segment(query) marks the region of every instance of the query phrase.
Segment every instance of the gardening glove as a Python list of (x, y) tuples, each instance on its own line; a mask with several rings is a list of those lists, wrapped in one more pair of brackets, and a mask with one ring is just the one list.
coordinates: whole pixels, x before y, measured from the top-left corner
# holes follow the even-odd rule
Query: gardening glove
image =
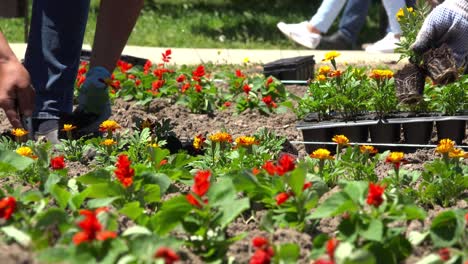
[(85, 126), (78, 127), (79, 132), (84, 133), (92, 133), (97, 132), (101, 123), (107, 119), (108, 119), (111, 114), (111, 110), (108, 87), (106, 80), (110, 78), (111, 75), (108, 70), (103, 67), (92, 67), (86, 75), (86, 79), (79, 91), (78, 100), (78, 106), (74, 113), (76, 119), (86, 120), (87, 121)]
[(452, 51), (458, 68), (461, 67), (465, 62), (465, 57), (468, 53), (468, 40), (467, 36), (468, 32), (468, 0), (448, 0), (434, 8), (425, 20), (414, 42), (410, 48), (420, 55), (432, 48), (438, 48), (445, 42)]

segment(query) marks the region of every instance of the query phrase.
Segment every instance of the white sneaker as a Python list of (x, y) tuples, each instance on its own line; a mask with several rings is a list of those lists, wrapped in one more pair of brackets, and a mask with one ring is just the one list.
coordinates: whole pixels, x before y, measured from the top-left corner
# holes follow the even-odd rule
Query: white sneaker
[(320, 34), (312, 33), (307, 29), (307, 21), (296, 24), (287, 24), (283, 22), (279, 22), (277, 25), (278, 29), (289, 38), (290, 38), (297, 43), (303, 46), (311, 49), (315, 49), (319, 45), (321, 36)]
[(382, 39), (366, 47), (365, 50), (366, 52), (375, 53), (394, 53), (395, 49), (399, 46), (397, 45), (400, 41), (399, 39), (394, 36), (396, 35), (390, 32)]

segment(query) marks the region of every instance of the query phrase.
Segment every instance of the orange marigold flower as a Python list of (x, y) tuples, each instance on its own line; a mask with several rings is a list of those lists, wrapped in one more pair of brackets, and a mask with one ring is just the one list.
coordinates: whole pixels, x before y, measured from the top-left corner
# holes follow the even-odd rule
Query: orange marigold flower
[(458, 148), (454, 148), (453, 150), (449, 152), (449, 158), (466, 158), (468, 157), (468, 153), (464, 152), (462, 149)]
[(349, 140), (346, 136), (342, 135), (335, 135), (332, 139), (332, 141), (336, 143), (341, 146), (345, 146), (349, 144)]
[(388, 156), (387, 155), (386, 162), (391, 163), (393, 163), (395, 167), (395, 169), (399, 169), (400, 166), (403, 161), (405, 161), (404, 158), (404, 153), (402, 152), (391, 152)]
[(438, 146), (437, 146), (435, 151), (439, 153), (444, 154), (451, 152), (455, 147), (455, 142), (449, 139), (442, 139), (441, 141), (440, 139)]
[(311, 154), (310, 155), (311, 158), (316, 158), (322, 160), (329, 159), (333, 159), (333, 156), (330, 155), (330, 151), (326, 149), (320, 148), (316, 150)]
[(393, 77), (393, 72), (390, 70), (383, 70), (375, 69), (374, 71), (373, 69), (370, 75), (370, 78), (377, 80), (381, 80), (390, 79)]
[(320, 81), (325, 81), (327, 79), (326, 75), (319, 74), (318, 76), (317, 74), (316, 80), (322, 82)]
[(65, 132), (69, 132), (77, 128), (75, 127), (77, 126), (75, 126), (71, 124), (64, 124), (62, 129), (61, 130)]
[(358, 148), (360, 148), (360, 152), (364, 154), (374, 154), (378, 152), (378, 151), (375, 147), (368, 145), (362, 145)]
[(11, 131), (11, 133), (16, 137), (22, 137), (28, 134), (28, 131), (22, 128), (16, 128)]
[(219, 132), (209, 136), (209, 139), (213, 142), (232, 142), (232, 137), (229, 133), (225, 132)]
[(336, 71), (332, 71), (329, 76), (332, 77), (340, 77), (342, 75), (342, 71), (338, 70), (334, 70)]
[(112, 131), (112, 132), (119, 128), (120, 128), (120, 126), (116, 121), (112, 120), (107, 120), (105, 121), (104, 121), (100, 124), (99, 129), (102, 132), (108, 132)]
[(258, 142), (255, 137), (247, 136), (241, 136), (237, 138), (236, 137), (235, 141), (238, 146), (248, 147), (254, 145), (254, 144), (258, 144)]
[(325, 75), (325, 76), (329, 74), (331, 71), (332, 70), (331, 67), (327, 66), (321, 66), (319, 69), (318, 74), (321, 75)]
[(106, 139), (102, 141), (101, 144), (101, 145), (110, 146), (117, 144), (117, 143), (118, 142), (113, 139)]

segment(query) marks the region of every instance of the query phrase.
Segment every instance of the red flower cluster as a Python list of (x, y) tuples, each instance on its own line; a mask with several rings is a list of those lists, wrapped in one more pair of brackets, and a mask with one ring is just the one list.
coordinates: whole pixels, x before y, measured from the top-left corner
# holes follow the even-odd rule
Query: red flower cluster
[(276, 165), (272, 163), (274, 162), (268, 161), (263, 165), (263, 169), (264, 169), (272, 176), (276, 174), (280, 176), (284, 175), (287, 172), (294, 170), (295, 166), (295, 158), (292, 156), (288, 154), (284, 154), (282, 155), (281, 155), (276, 164)]
[(134, 66), (130, 63), (128, 63), (124, 61), (120, 60), (117, 63), (117, 67), (119, 68), (122, 73), (127, 73), (127, 71), (131, 69)]
[(245, 85), (244, 83), (243, 90), (245, 94), (246, 92), (246, 95), (249, 95), (250, 91), (251, 91), (251, 89), (250, 85), (246, 83)]
[(271, 258), (274, 256), (274, 252), (267, 239), (263, 237), (254, 237), (252, 241), (253, 246), (256, 250), (254, 254), (251, 258), (249, 263), (252, 264), (268, 264), (271, 262)]
[(112, 238), (114, 238), (118, 235), (112, 231), (103, 230), (102, 226), (98, 220), (97, 215), (101, 212), (107, 211), (107, 208), (99, 208), (95, 210), (80, 210), (80, 214), (84, 216), (85, 218), (77, 224), (82, 230), (73, 236), (73, 241), (76, 246), (84, 242), (90, 242), (94, 240), (98, 240), (103, 241)]
[(172, 53), (171, 49), (167, 49), (163, 54), (162, 52), (162, 61), (168, 63), (169, 63), (171, 59), (171, 55)]
[(152, 66), (152, 62), (149, 60), (147, 60), (143, 68), (143, 71), (145, 75), (149, 74), (150, 71)]
[(237, 69), (235, 72), (236, 77), (241, 78), (245, 78), (246, 76), (242, 73), (240, 69)]
[(205, 76), (205, 69), (203, 65), (199, 65), (192, 73), (192, 79), (195, 81), (199, 82), (201, 79), (201, 78)]
[[(287, 201), (291, 196), (294, 196), (294, 193), (291, 191), (287, 191), (289, 192), (283, 192), (278, 194), (275, 198), (277, 205), (280, 205)], [(305, 190), (311, 187), (312, 186), (312, 182), (305, 182), (303, 186), (303, 190)]]
[(180, 259), (178, 255), (172, 250), (170, 248), (164, 247), (160, 247), (156, 252), (154, 256), (154, 258), (163, 258), (165, 264), (171, 264), (179, 260)]
[(128, 187), (133, 183), (134, 169), (130, 167), (131, 163), (131, 161), (129, 160), (127, 155), (123, 154), (118, 156), (118, 159), (116, 163), (116, 168), (114, 172), (117, 178), (122, 184), (126, 189)]
[(263, 96), (262, 100), (268, 107), (272, 108), (276, 108), (277, 106), (277, 105), (274, 101), (271, 95), (268, 95), (264, 97)]
[[(210, 186), (210, 180), (211, 172), (208, 170), (201, 170), (196, 173), (194, 177), (194, 183), (191, 189), (191, 191), (195, 194), (200, 198), (201, 198), (207, 193)], [(189, 203), (193, 205), (198, 207), (202, 207), (202, 206), (197, 198), (191, 193), (189, 193), (186, 197)], [(208, 202), (207, 198), (206, 198), (202, 200), (206, 203)]]
[(80, 65), (76, 79), (76, 85), (77, 87), (81, 87), (81, 86), (84, 82), (86, 80), (86, 76), (85, 75), (87, 71), (87, 68), (88, 62), (84, 61), (80, 63)]
[(4, 198), (0, 200), (0, 218), (2, 218), (6, 220), (10, 219), (11, 216), (15, 210), (16, 206), (16, 201), (14, 197), (4, 197)]
[(381, 186), (377, 184), (373, 184), (371, 181), (369, 184), (369, 189), (367, 199), (367, 204), (372, 205), (375, 207), (378, 207), (382, 204), (383, 200), (383, 196), (382, 198), (385, 188), (385, 186)]
[(335, 238), (331, 238), (327, 241), (326, 246), (326, 250), (329, 257), (333, 262), (334, 259), (334, 253), (339, 243), (339, 241)]
[(269, 79), (266, 80), (265, 86), (268, 88), (269, 87), (272, 82), (273, 84), (273, 79), (271, 76), (267, 78)]
[(53, 170), (57, 170), (64, 169), (65, 167), (64, 156), (56, 156), (58, 157), (51, 158), (50, 162), (50, 166)]
[(186, 76), (184, 74), (180, 74), (176, 79), (177, 82), (181, 83), (185, 81), (186, 80)]
[(447, 261), (451, 258), (450, 254), (450, 250), (447, 248), (441, 248), (440, 250), (439, 248), (438, 254), (441, 260), (443, 261)]

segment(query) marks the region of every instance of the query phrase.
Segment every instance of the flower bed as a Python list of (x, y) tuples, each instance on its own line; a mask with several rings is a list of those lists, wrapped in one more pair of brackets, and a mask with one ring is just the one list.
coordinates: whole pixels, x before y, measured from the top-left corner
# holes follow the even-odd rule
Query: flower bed
[[(331, 135), (327, 141), (336, 143), (334, 156), (329, 150), (322, 149), (306, 152), (298, 146), (299, 152), (288, 144), (288, 140), (298, 140), (301, 136), (294, 126), (298, 119), (292, 111), (280, 112), (295, 104), (289, 98), (273, 100), (277, 107), (257, 99), (280, 94), (278, 90), (301, 97), (301, 87), (284, 87), (273, 79), (261, 77), (251, 78), (244, 70), (227, 74), (229, 86), (218, 85), (232, 92), (232, 106), (214, 102), (211, 113), (207, 107), (194, 111), (182, 98), (169, 92), (188, 84), (195, 94), (197, 85), (210, 88), (214, 78), (199, 68), (187, 69), (186, 81), (178, 82), (179, 71), (162, 73), (163, 79), (157, 79), (162, 68), (154, 65), (146, 74), (121, 63), (119, 70), (109, 82), (115, 89), (112, 120), (102, 123), (103, 136), (86, 140), (66, 138), (61, 146), (52, 149), (50, 145), (23, 141), (24, 132), (16, 130), (12, 139), (3, 136), (0, 146), (0, 173), (2, 177), (0, 210), (1, 240), (10, 248), (20, 245), (24, 253), (41, 262), (124, 262), (205, 263), (212, 261), (247, 263), (319, 263), (370, 262), (413, 263), (424, 258), (429, 262), (451, 259), (460, 262), (466, 260), (466, 189), (468, 170), (465, 153), (449, 140), (439, 141), (437, 149), (421, 150), (414, 153), (384, 152), (370, 146), (355, 147), (347, 145), (354, 142), (341, 135)], [(151, 98), (150, 102), (134, 105), (138, 92)], [(159, 80), (165, 81), (156, 94), (146, 90)], [(73, 123), (63, 128), (73, 134)], [(117, 86), (118, 76), (127, 78)], [(178, 139), (182, 140), (178, 148), (173, 148)], [(243, 112), (238, 105), (248, 106)]]

